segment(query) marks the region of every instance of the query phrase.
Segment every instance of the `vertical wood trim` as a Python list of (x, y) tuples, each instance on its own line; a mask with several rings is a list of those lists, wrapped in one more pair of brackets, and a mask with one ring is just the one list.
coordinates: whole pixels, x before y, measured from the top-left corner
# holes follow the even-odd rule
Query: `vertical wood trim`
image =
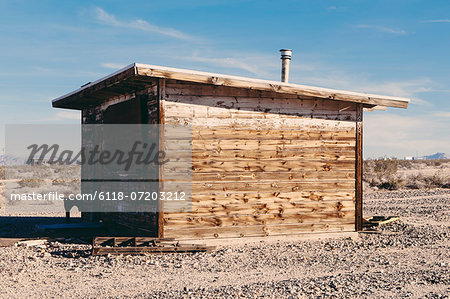
[(360, 103), (357, 108), (356, 136), (356, 161), (355, 165), (356, 167), (355, 171), (356, 171), (355, 208), (355, 231), (362, 231), (363, 219), (363, 213), (362, 209), (363, 205), (362, 201), (363, 199), (363, 188), (362, 184), (363, 166), (363, 112), (363, 107)]
[[(165, 90), (165, 86), (166, 80), (162, 78), (158, 79), (157, 90), (158, 124), (161, 125), (164, 125), (164, 106)], [(158, 215), (157, 219), (158, 223), (157, 226), (158, 237), (163, 239), (164, 235), (164, 223), (163, 205), (162, 201), (158, 200)], [(163, 165), (159, 165), (158, 175), (159, 179), (159, 188), (158, 193), (163, 189), (164, 180)], [(164, 150), (164, 130), (160, 125), (159, 129), (159, 134), (158, 138), (159, 142), (159, 150)]]

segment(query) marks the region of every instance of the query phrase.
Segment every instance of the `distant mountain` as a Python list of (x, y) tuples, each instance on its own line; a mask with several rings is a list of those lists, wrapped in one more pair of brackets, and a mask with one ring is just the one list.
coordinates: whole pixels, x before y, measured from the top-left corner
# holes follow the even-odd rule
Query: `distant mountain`
[(9, 165), (9, 166), (18, 165), (22, 165), (26, 164), (26, 160), (27, 159), (14, 156), (8, 155), (0, 155), (0, 166)]
[(442, 159), (450, 159), (450, 156), (444, 153), (435, 153), (435, 154), (419, 157), (417, 159), (431, 160)]

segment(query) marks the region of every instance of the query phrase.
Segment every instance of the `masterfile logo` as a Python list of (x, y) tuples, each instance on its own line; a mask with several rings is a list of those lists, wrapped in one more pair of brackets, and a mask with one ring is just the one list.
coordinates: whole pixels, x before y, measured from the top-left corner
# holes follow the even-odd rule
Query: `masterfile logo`
[[(45, 205), (52, 206), (63, 200), (66, 212), (75, 206), (81, 211), (96, 212), (154, 212), (160, 210), (178, 212), (190, 211), (192, 182), (192, 135), (190, 126), (152, 125), (148, 124), (126, 125), (7, 125), (6, 130), (6, 154), (21, 157), (22, 165), (7, 165), (5, 174), (8, 181), (6, 191), (10, 207), (18, 208), (22, 205)], [(58, 200), (55, 200), (52, 194), (58, 194)]]

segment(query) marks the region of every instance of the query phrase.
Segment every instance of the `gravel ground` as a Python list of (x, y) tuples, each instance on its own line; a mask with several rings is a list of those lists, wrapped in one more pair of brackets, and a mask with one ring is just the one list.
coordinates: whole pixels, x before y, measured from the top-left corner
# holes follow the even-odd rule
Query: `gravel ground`
[(450, 190), (419, 191), (374, 192), (365, 195), (365, 215), (400, 215), (401, 220), (382, 227), (379, 234), (361, 233), (358, 238), (344, 238), (310, 241), (283, 240), (270, 242), (263, 241), (218, 248), (216, 252), (206, 253), (135, 256), (88, 256), (90, 245), (53, 243), (40, 247), (0, 247), (0, 296), (9, 298), (42, 297), (114, 297), (163, 298), (260, 297), (282, 298), (337, 297), (396, 297), (447, 298), (450, 291), (450, 252), (449, 248)]

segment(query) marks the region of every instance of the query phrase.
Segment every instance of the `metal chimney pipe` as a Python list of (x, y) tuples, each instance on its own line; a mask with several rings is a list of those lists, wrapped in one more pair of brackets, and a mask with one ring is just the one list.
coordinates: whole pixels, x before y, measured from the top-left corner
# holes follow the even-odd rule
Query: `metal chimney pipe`
[(282, 65), (281, 80), (282, 82), (286, 82), (286, 84), (289, 80), (289, 67), (292, 54), (292, 50), (290, 49), (282, 49), (280, 50), (281, 54)]

